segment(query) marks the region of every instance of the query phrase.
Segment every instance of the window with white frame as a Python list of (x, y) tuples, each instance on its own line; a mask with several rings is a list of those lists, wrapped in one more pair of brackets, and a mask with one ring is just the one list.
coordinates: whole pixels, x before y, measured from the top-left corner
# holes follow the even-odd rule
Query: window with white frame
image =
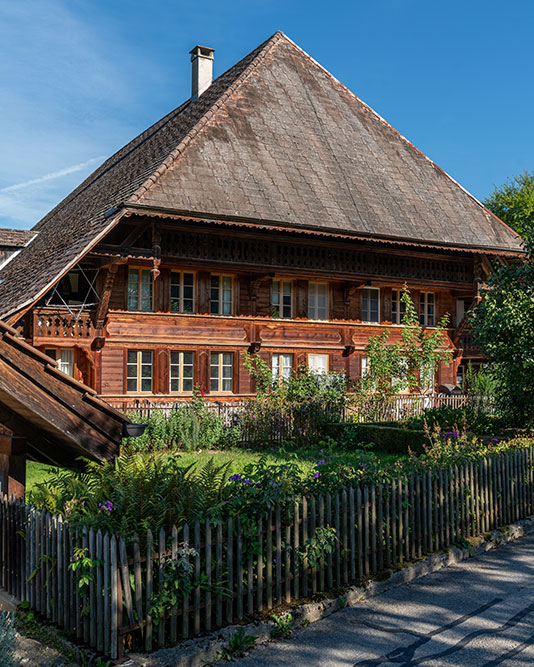
[(273, 280), (272, 285), (272, 292), (271, 296), (272, 312), (273, 317), (288, 318), (292, 317), (292, 281)]
[(402, 324), (402, 320), (405, 314), (406, 306), (404, 302), (401, 298), (403, 293), (401, 289), (392, 289), (392, 324)]
[(194, 381), (194, 352), (185, 352), (171, 351), (170, 356), (170, 371), (169, 376), (170, 388), (170, 392), (175, 393), (189, 393), (193, 391)]
[(362, 322), (369, 323), (380, 323), (380, 290), (377, 288), (364, 288), (362, 291)]
[(127, 392), (138, 393), (151, 393), (153, 389), (153, 355), (152, 351), (128, 350), (127, 355)]
[(189, 272), (171, 271), (170, 294), (170, 308), (171, 312), (180, 313), (194, 313), (194, 274)]
[(308, 289), (308, 318), (314, 320), (328, 320), (328, 296), (329, 292), (327, 283), (318, 283), (310, 282)]
[(392, 382), (395, 386), (395, 390), (399, 393), (406, 393), (410, 391), (410, 384), (408, 374), (409, 367), (408, 364), (408, 359), (403, 358), (399, 360), (400, 371), (400, 375), (392, 377)]
[(421, 326), (435, 326), (435, 294), (431, 292), (420, 292), (420, 322)]
[(49, 349), (45, 349), (45, 352), (48, 356), (57, 361), (58, 369), (64, 373), (72, 377), (74, 376), (74, 350), (69, 348), (60, 349), (54, 348)]
[(435, 388), (435, 376), (436, 372), (433, 364), (429, 365), (422, 365), (420, 368), (420, 387), (422, 391), (429, 392), (433, 392)]
[(232, 276), (222, 275), (211, 275), (210, 294), (210, 314), (215, 315), (232, 315), (233, 309), (233, 280)]
[(329, 373), (329, 354), (308, 354), (308, 368), (314, 373), (321, 374), (321, 375)]
[(234, 355), (230, 352), (212, 352), (210, 363), (210, 390), (212, 393), (223, 392), (233, 392), (233, 369)]
[(363, 378), (367, 377), (367, 376), (369, 372), (369, 358), (366, 356), (362, 356), (361, 359), (361, 377)]
[(293, 355), (285, 353), (273, 353), (272, 358), (272, 374), (273, 382), (279, 382), (283, 379), (284, 380), (288, 379), (291, 374), (293, 365)]
[(153, 281), (151, 271), (147, 269), (137, 268), (129, 268), (128, 275), (128, 310), (139, 311), (153, 311)]

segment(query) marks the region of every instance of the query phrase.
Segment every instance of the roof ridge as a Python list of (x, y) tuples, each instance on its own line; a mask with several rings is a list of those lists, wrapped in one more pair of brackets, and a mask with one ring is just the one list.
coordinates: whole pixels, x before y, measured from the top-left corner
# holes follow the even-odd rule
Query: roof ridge
[(231, 84), (201, 117), (180, 142), (144, 182), (129, 198), (126, 202), (138, 202), (151, 188), (157, 181), (184, 153), (187, 148), (200, 132), (217, 114), (225, 103), (229, 101), (234, 94), (239, 89), (252, 73), (264, 60), (281, 38), (289, 39), (282, 31), (278, 30), (264, 42), (260, 51)]

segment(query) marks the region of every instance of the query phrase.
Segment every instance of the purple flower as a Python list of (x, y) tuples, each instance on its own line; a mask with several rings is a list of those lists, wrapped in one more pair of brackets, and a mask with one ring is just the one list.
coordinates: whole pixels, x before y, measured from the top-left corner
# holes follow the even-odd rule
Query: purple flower
[(499, 441), (499, 439), (497, 438), (492, 438), (492, 441), (496, 443), (500, 442)]
[(229, 481), (234, 481), (239, 482), (237, 481), (242, 481), (240, 474), (235, 474), (229, 477)]
[(316, 472), (315, 474), (314, 472), (313, 478), (317, 479), (318, 478), (320, 477), (320, 472)]

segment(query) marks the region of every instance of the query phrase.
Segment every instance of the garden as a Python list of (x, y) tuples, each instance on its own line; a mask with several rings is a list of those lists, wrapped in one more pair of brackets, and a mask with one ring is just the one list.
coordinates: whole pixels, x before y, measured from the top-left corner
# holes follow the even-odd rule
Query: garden
[[(13, 570), (4, 575), (14, 592), (40, 613), (104, 655), (117, 659), (126, 650), (154, 650), (234, 622), (242, 623), (255, 618), (286, 618), (274, 612), (300, 600), (341, 594), (350, 583), (385, 576), (413, 560), (503, 526), (533, 512), (534, 454), (528, 413), (510, 409), (508, 376), (495, 363), (476, 373), (469, 369), (467, 380), (468, 399), (462, 407), (440, 407), (393, 422), (380, 421), (381, 407), (402, 388), (421, 393), (427, 378), (451, 354), (442, 344), (446, 318), (431, 333), (420, 327), (407, 289), (401, 342), (391, 344), (388, 331), (368, 342), (369, 373), (354, 383), (337, 374), (318, 375), (303, 368), (276, 382), (262, 358), (247, 355), (244, 360), (258, 387), (258, 397), (244, 406), (236, 420), (226, 424), (196, 389), (192, 401), (168, 414), (130, 415), (134, 421), (147, 423), (143, 436), (125, 440), (120, 458), (110, 463), (86, 462), (77, 470), (28, 465), (28, 506), (17, 503), (0, 507), (17, 531), (12, 537), (13, 559), (25, 553), (23, 579)], [(64, 610), (57, 603), (61, 598), (70, 599)], [(34, 547), (27, 552), (28, 536)]]

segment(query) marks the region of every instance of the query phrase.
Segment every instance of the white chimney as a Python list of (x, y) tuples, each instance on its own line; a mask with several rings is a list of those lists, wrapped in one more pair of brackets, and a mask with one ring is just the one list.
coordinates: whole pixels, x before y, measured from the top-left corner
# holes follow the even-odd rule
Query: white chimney
[(214, 49), (197, 45), (190, 51), (192, 66), (192, 101), (196, 100), (212, 83), (212, 76), (214, 53)]

